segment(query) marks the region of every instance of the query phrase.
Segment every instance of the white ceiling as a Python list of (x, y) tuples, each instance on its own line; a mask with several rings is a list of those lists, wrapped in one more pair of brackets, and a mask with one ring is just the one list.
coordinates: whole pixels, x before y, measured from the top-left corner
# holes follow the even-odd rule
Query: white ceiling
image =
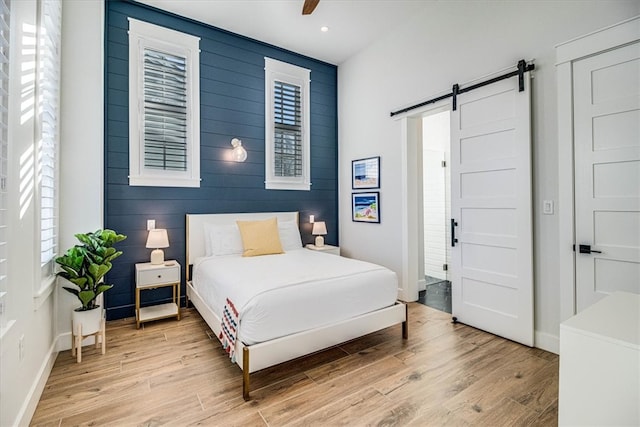
[[(311, 15), (301, 15), (303, 0), (138, 0), (139, 2), (255, 39), (330, 63), (338, 65), (364, 48), (393, 28), (408, 20), (428, 4), (429, 0), (322, 0)], [(322, 26), (330, 27), (328, 32), (320, 32)]]

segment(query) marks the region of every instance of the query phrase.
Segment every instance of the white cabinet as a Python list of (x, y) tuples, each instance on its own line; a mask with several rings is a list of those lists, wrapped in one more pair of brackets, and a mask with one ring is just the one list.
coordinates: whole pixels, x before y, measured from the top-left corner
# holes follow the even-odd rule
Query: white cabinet
[(640, 295), (624, 292), (615, 292), (562, 323), (560, 327), (559, 417), (559, 425), (573, 426), (578, 425), (631, 425), (636, 426), (640, 424)]

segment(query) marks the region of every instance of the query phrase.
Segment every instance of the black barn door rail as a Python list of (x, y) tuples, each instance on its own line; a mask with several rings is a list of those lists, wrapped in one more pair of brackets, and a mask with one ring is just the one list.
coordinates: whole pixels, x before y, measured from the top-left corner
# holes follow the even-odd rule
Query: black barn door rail
[(429, 104), (433, 104), (448, 98), (453, 98), (452, 103), (452, 108), (455, 112), (457, 108), (457, 96), (464, 93), (469, 92), (473, 90), (514, 76), (518, 76), (520, 92), (524, 91), (524, 73), (535, 69), (535, 65), (533, 63), (527, 64), (524, 59), (518, 61), (516, 70), (507, 73), (472, 85), (467, 87), (461, 88), (458, 84), (454, 84), (452, 88), (452, 92), (437, 97), (390, 113), (391, 117), (422, 107)]

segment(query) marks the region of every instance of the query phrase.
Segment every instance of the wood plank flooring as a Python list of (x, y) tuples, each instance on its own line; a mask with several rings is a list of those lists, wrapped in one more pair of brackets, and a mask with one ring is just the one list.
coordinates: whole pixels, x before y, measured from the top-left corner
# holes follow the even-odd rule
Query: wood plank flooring
[(409, 340), (402, 340), (399, 325), (306, 357), (252, 374), (252, 401), (244, 402), (241, 391), (242, 372), (236, 365), (231, 363), (206, 324), (194, 309), (184, 309), (182, 321), (166, 320), (147, 323), (138, 331), (132, 318), (107, 323), (107, 351), (104, 356), (90, 346), (84, 347), (82, 364), (77, 364), (68, 350), (59, 354), (32, 421), (34, 426), (108, 425), (121, 426), (197, 425), (280, 426), (375, 425), (384, 426), (423, 425), (444, 426), (557, 426), (558, 356), (526, 347), (464, 325), (451, 323), (450, 315), (417, 303), (410, 303), (409, 308), (410, 321)]

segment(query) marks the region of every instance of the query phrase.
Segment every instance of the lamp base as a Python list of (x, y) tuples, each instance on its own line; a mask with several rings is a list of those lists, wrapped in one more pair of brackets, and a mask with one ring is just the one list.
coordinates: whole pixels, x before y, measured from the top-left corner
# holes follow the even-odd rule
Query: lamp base
[(324, 237), (320, 235), (315, 238), (315, 246), (318, 247), (323, 247), (324, 245)]
[(163, 264), (164, 262), (164, 253), (162, 249), (156, 249), (151, 252), (150, 262), (152, 265), (156, 265)]

